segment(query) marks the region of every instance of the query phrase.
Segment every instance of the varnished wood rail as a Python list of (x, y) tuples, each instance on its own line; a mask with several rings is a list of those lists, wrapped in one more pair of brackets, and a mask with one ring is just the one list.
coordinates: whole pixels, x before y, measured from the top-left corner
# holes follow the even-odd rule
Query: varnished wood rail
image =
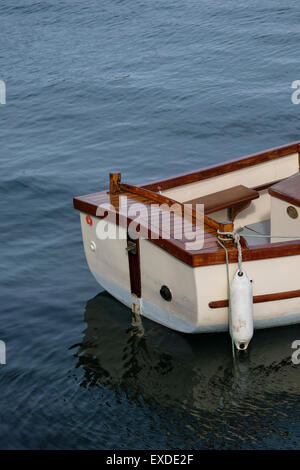
[[(269, 294), (258, 295), (253, 297), (253, 303), (260, 303), (280, 300), (284, 300), (294, 298), (300, 297), (300, 289), (298, 290), (288, 291)], [(224, 300), (214, 301), (209, 302), (209, 307), (212, 308), (221, 308), (228, 307), (228, 299)]]
[(294, 153), (298, 153), (298, 165), (300, 171), (300, 158), (299, 154), (300, 148), (300, 142), (293, 142), (293, 143), (280, 147), (275, 148), (229, 161), (230, 162), (221, 163), (198, 170), (194, 172), (180, 175), (162, 180), (144, 184), (141, 186), (144, 188), (153, 191), (163, 191), (180, 186), (196, 182), (217, 176), (246, 168), (290, 155)]

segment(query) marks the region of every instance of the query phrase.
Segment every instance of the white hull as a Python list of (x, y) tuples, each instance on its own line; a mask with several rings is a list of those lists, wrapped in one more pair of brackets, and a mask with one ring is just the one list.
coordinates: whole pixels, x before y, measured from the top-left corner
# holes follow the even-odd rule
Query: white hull
[[(141, 299), (141, 314), (151, 320), (164, 326), (183, 333), (202, 333), (223, 332), (228, 331), (228, 322), (227, 320), (222, 324), (195, 325), (182, 319), (175, 315), (161, 308)], [(255, 329), (260, 329), (290, 325), (300, 323), (300, 313), (290, 314), (265, 318), (254, 318), (254, 325)], [(95, 272), (92, 272), (95, 278), (102, 287), (114, 297), (126, 306), (132, 309), (132, 304), (137, 300), (129, 293), (122, 289), (117, 285), (109, 281)]]
[[(139, 303), (142, 315), (171, 329), (185, 333), (196, 333), (219, 332), (228, 330), (228, 307), (213, 309), (208, 306), (210, 301), (227, 298), (227, 287), (226, 268), (224, 264), (207, 266), (191, 267), (167, 253), (159, 247), (146, 240), (140, 240), (140, 252), (142, 292), (142, 296), (140, 300), (131, 294), (128, 260), (126, 249), (126, 240), (98, 240), (96, 233), (97, 218), (92, 216), (93, 226), (86, 224), (86, 214), (81, 213), (82, 232), (86, 257), (90, 270), (100, 285), (118, 300), (131, 309), (134, 303)], [(285, 257), (244, 262), (244, 268), (253, 282), (254, 295), (260, 295), (280, 291), (290, 291), (299, 287), (298, 275), (300, 264), (300, 255)], [(300, 298), (288, 299), (254, 304), (254, 328), (267, 328), (300, 323)], [(167, 302), (161, 297), (159, 292), (162, 285), (170, 286), (173, 296), (172, 302)], [(232, 278), (238, 266), (232, 262), (229, 267)], [(91, 241), (96, 248), (94, 252), (90, 249)], [(119, 230), (126, 230), (120, 227)]]

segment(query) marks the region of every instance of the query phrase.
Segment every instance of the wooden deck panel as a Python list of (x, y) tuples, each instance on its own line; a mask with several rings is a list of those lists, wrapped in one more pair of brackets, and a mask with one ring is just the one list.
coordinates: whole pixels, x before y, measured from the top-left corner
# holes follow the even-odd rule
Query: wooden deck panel
[[(182, 210), (176, 216), (168, 210), (170, 218), (170, 233), (171, 237), (169, 239), (165, 238), (166, 234), (162, 230), (161, 226), (156, 226), (156, 220), (152, 221), (151, 227), (151, 207), (154, 203), (157, 206), (158, 202), (148, 200), (142, 196), (133, 194), (125, 191), (118, 194), (109, 194), (105, 191), (74, 198), (74, 207), (82, 212), (96, 216), (98, 207), (104, 207), (110, 203), (115, 209), (118, 215), (119, 211), (120, 197), (127, 196), (127, 206), (128, 208), (134, 204), (141, 203), (145, 206), (149, 214), (147, 218), (141, 218), (140, 221), (144, 228), (148, 228), (149, 239), (153, 242), (172, 254), (184, 260), (188, 259), (190, 264), (192, 264), (192, 257), (196, 254), (201, 255), (207, 250), (210, 254), (219, 251), (221, 255), (223, 250), (217, 242), (217, 230), (204, 223), (204, 244), (203, 249), (195, 251), (190, 251), (185, 249), (185, 242), (189, 242), (193, 241), (188, 238), (191, 233), (195, 231), (196, 225), (192, 216), (186, 216), (191, 224), (187, 233), (187, 237), (180, 239), (174, 238), (174, 232), (184, 221), (181, 215)], [(152, 240), (150, 228), (160, 238)], [(133, 221), (128, 219), (127, 224)], [(171, 206), (165, 205), (169, 208)]]

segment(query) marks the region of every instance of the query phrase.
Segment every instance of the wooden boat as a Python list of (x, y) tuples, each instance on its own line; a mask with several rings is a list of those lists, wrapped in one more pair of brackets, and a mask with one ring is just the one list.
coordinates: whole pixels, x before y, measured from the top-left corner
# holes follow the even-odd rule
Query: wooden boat
[[(300, 252), (300, 156), (300, 142), (288, 145), (213, 166), (191, 173), (137, 186), (122, 183), (119, 173), (111, 174), (109, 190), (74, 198), (74, 208), (80, 211), (83, 242), (88, 265), (99, 284), (122, 303), (148, 318), (168, 327), (186, 333), (216, 332), (228, 330), (228, 289), (227, 266), (229, 270), (229, 279), (233, 278), (238, 266), (238, 248), (232, 236), (224, 236), (220, 245), (220, 233), (233, 233), (239, 227), (243, 266), (253, 284), (254, 328), (265, 328), (300, 323), (300, 290), (299, 286)], [(169, 212), (173, 224), (170, 237), (166, 237), (160, 226), (153, 235), (145, 216), (137, 220), (130, 216), (130, 210), (124, 217), (121, 201), (125, 196), (129, 208), (142, 203), (148, 210), (162, 204), (165, 212)], [(192, 228), (197, 228), (199, 217), (196, 204), (204, 204), (203, 224), (204, 244), (198, 249), (188, 249), (185, 238), (179, 239), (172, 235), (178, 222), (183, 224), (188, 218)], [(119, 235), (113, 239), (100, 236), (97, 228), (105, 226), (107, 231), (114, 230)], [(132, 234), (132, 226), (140, 230), (141, 236), (135, 238)], [(187, 215), (182, 209), (187, 202), (192, 209)], [(175, 202), (177, 209), (176, 215), (171, 209)], [(147, 228), (147, 238), (142, 231), (141, 227)], [(228, 266), (226, 262), (226, 250), (228, 255)]]

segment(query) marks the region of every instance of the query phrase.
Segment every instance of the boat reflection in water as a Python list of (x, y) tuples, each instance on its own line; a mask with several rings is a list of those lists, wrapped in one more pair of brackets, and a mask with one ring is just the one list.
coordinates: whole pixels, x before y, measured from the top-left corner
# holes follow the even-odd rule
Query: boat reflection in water
[(256, 331), (249, 350), (245, 352), (236, 352), (236, 360), (233, 362), (230, 338), (228, 334), (186, 335), (175, 332), (143, 318), (141, 322), (133, 318), (131, 311), (125, 307), (106, 292), (102, 292), (87, 303), (85, 314), (86, 328), (83, 339), (76, 353), (77, 364), (84, 372), (80, 382), (85, 387), (103, 386), (121, 393), (125, 393), (128, 399), (147, 406), (162, 410), (165, 417), (167, 412), (180, 414), (183, 425), (203, 438), (211, 436), (227, 439), (254, 440), (263, 432), (264, 438), (272, 432), (271, 427), (279, 425), (285, 429), (285, 421), (292, 419), (299, 404), (300, 380), (300, 365), (293, 365), (291, 358), (293, 351), (291, 347), (293, 341), (300, 338), (300, 325)]

